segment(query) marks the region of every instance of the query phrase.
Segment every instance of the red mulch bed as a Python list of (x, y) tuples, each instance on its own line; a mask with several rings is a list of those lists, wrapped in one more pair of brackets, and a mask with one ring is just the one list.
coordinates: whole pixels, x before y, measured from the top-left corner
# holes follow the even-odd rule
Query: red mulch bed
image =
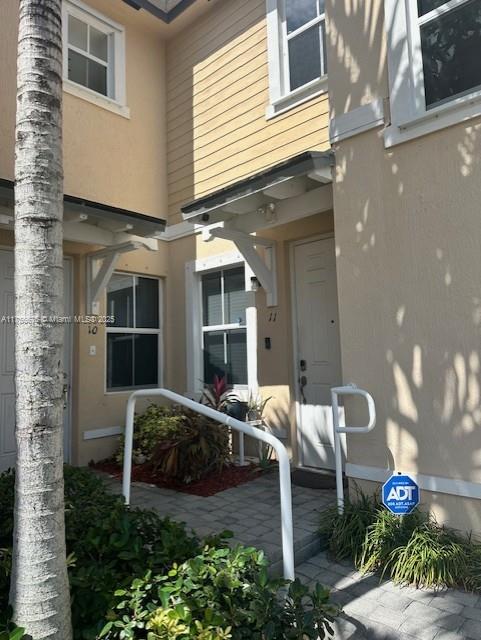
[[(248, 482), (259, 476), (261, 471), (257, 466), (252, 464), (248, 466), (241, 467), (229, 464), (225, 466), (220, 472), (214, 472), (197, 481), (188, 484), (184, 484), (165, 477), (162, 473), (155, 471), (147, 465), (132, 465), (132, 481), (145, 483), (186, 493), (204, 497), (212, 496), (222, 491)], [(108, 460), (92, 464), (93, 468), (108, 474), (118, 479), (122, 479), (122, 469), (114, 462)]]

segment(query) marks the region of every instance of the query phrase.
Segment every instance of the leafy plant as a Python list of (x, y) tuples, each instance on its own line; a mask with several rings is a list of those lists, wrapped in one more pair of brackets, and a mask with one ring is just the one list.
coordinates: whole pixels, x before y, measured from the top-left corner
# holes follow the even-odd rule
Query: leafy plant
[(462, 587), (475, 590), (481, 590), (481, 545), (449, 528), (438, 525), (433, 516), (418, 510), (400, 518), (385, 509), (375, 498), (358, 492), (357, 500), (345, 500), (344, 514), (338, 514), (335, 508), (323, 511), (321, 531), (328, 539), (330, 551), (339, 559), (352, 558), (357, 568), (363, 572), (377, 572), (382, 576), (390, 577), (394, 582), (410, 584), (419, 587)]
[[(195, 535), (186, 533), (183, 525), (161, 518), (155, 512), (127, 508), (120, 498), (109, 493), (103, 481), (87, 470), (65, 467), (66, 535), (74, 633), (75, 640), (96, 640), (103, 638), (158, 640), (163, 638), (185, 640), (272, 640), (322, 638), (330, 631), (330, 622), (337, 611), (328, 602), (328, 591), (320, 587), (311, 593), (298, 583), (287, 584), (283, 582), (268, 579), (266, 561), (262, 553), (253, 549), (227, 549), (227, 534), (210, 537), (201, 543)], [(0, 640), (29, 640), (11, 622), (11, 612), (7, 607), (12, 527), (5, 526), (3, 530), (5, 549), (1, 554), (0, 569), (4, 578), (0, 582)], [(14, 475), (0, 474), (3, 522), (13, 523)], [(288, 594), (286, 600), (280, 600), (280, 592), (288, 586)]]
[(359, 565), (364, 572), (380, 570), (384, 573), (388, 568), (393, 553), (396, 549), (401, 548), (408, 544), (416, 529), (423, 523), (426, 518), (424, 514), (417, 510), (401, 518), (394, 515), (381, 505), (377, 505), (374, 521), (367, 528), (362, 547), (362, 552)]
[(255, 395), (250, 391), (247, 405), (248, 409), (247, 414), (247, 419), (251, 421), (262, 420), (264, 414), (265, 408), (268, 403), (272, 398), (272, 395), (264, 399), (259, 394)]
[(433, 520), (429, 519), (415, 529), (407, 543), (392, 550), (386, 562), (385, 571), (389, 573), (395, 582), (412, 584), (416, 586), (431, 587), (443, 586), (454, 587), (466, 584), (466, 579), (469, 573), (470, 559), (471, 554), (466, 542), (453, 532), (437, 525)]
[[(329, 603), (329, 591), (319, 585), (312, 593), (298, 581), (289, 584), (282, 580), (268, 579), (267, 564), (263, 553), (252, 548), (237, 547), (233, 549), (206, 546), (200, 554), (180, 565), (174, 565), (167, 575), (155, 575), (150, 572), (142, 579), (135, 580), (130, 588), (118, 590), (116, 594), (118, 601), (100, 636), (111, 640), (125, 638), (153, 640), (159, 638), (190, 640), (252, 639), (281, 640), (287, 639), (324, 638), (332, 633), (331, 623), (338, 610)], [(283, 599), (280, 592), (287, 587), (287, 597)]]
[(225, 428), (206, 417), (186, 409), (182, 414), (182, 430), (168, 440), (160, 440), (154, 448), (150, 457), (150, 463), (154, 469), (159, 470), (165, 475), (184, 483), (189, 483), (202, 477), (212, 471), (220, 471), (228, 458), (229, 452), (229, 437), (228, 432)]
[[(178, 438), (182, 434), (183, 420), (182, 414), (171, 407), (152, 404), (141, 414), (135, 416), (134, 425), (133, 450), (133, 459), (137, 464), (141, 464), (149, 460), (155, 447), (162, 441), (168, 441), (174, 438)], [(124, 441), (124, 436), (122, 435), (120, 441), (120, 446), (116, 456), (116, 461), (121, 465), (123, 461)]]
[(379, 506), (376, 497), (366, 495), (359, 491), (355, 500), (346, 498), (344, 502), (344, 509), (342, 514), (338, 513), (337, 507), (331, 507), (322, 512), (321, 517), (320, 534), (328, 540), (330, 552), (338, 559), (352, 558), (356, 566), (360, 566), (363, 553), (365, 538), (368, 527), (375, 521)]
[(25, 629), (18, 627), (11, 621), (12, 617), (12, 609), (6, 605), (0, 609), (0, 640), (31, 640), (30, 636), (25, 635)]
[(204, 387), (201, 399), (202, 403), (216, 410), (225, 412), (229, 405), (240, 402), (238, 396), (233, 392), (231, 387), (228, 386), (226, 377), (220, 377), (215, 375), (212, 384), (204, 384)]
[[(134, 460), (150, 465), (155, 471), (159, 471), (167, 477), (183, 483), (189, 483), (202, 477), (212, 471), (221, 469), (229, 455), (229, 437), (226, 428), (209, 419), (188, 409), (176, 406), (169, 407), (150, 405), (143, 414), (136, 416), (134, 426), (134, 440), (133, 444)], [(117, 462), (121, 463), (123, 459), (123, 437), (116, 458)]]

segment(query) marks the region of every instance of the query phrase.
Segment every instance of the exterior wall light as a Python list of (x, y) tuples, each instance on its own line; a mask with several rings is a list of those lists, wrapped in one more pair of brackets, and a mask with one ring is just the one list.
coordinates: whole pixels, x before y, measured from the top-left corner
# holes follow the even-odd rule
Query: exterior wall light
[(251, 284), (251, 291), (256, 292), (258, 291), (261, 285), (257, 277), (255, 276), (251, 276), (250, 280)]

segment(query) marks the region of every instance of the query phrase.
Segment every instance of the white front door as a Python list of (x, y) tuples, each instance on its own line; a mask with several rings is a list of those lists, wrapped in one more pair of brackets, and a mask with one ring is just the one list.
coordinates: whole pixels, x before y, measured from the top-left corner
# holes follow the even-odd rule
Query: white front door
[(296, 345), (296, 370), (298, 418), (298, 436), (300, 465), (309, 467), (331, 469), (335, 468), (333, 440), (330, 388), (341, 384), (341, 371), (339, 325), (335, 252), (334, 238), (325, 238), (317, 240), (296, 243), (293, 248), (294, 270), (294, 313)]
[[(14, 348), (14, 324), (10, 322), (0, 321), (0, 472), (15, 465), (16, 450), (15, 443), (15, 399), (14, 376), (15, 371)], [(0, 249), (0, 320), (4, 317), (15, 315), (14, 285), (14, 256), (13, 251)], [(65, 458), (68, 462), (70, 455), (70, 377), (72, 336), (72, 324), (65, 324), (64, 359), (64, 365), (66, 389), (66, 408), (64, 414)], [(71, 261), (67, 259), (64, 262), (65, 284), (65, 315), (71, 315)]]

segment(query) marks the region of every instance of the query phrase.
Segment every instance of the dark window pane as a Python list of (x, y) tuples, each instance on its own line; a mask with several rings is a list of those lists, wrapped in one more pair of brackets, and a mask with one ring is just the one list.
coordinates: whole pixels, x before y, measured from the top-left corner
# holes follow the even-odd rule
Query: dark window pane
[(132, 386), (133, 382), (132, 377), (133, 351), (133, 334), (115, 334), (107, 333), (107, 389), (128, 387)]
[(68, 15), (68, 42), (74, 46), (83, 50), (87, 52), (88, 34), (88, 28), (87, 24), (78, 19), (71, 15)]
[(88, 88), (99, 93), (103, 95), (107, 95), (107, 68), (103, 65), (96, 62), (92, 60), (88, 60)]
[(211, 384), (214, 380), (215, 376), (222, 377), (226, 376), (225, 348), (225, 332), (219, 331), (209, 332), (204, 333), (204, 382), (207, 384)]
[(140, 334), (134, 334), (134, 386), (149, 386), (158, 384), (158, 335)]
[(427, 108), (465, 93), (477, 88), (481, 85), (481, 66), (480, 62), (481, 42), (481, 1), (473, 0), (421, 27), (421, 44), (422, 50), (426, 104)]
[(221, 282), (221, 272), (216, 272), (214, 273), (207, 274), (202, 277), (202, 290), (203, 312), (203, 326), (210, 326), (223, 324), (222, 309)]
[(87, 86), (87, 62), (88, 62), (86, 57), (76, 52), (69, 49), (68, 54), (68, 78), (72, 81), (77, 83), (83, 86)]
[(290, 85), (291, 91), (306, 84), (311, 81), (321, 76), (320, 43), (320, 31), (319, 24), (305, 31), (288, 41), (289, 55)]
[(239, 268), (231, 269), (224, 272), (224, 324), (230, 324), (239, 323), (244, 324), (246, 320), (246, 303), (247, 301), (245, 289), (245, 283), (244, 266)]
[(286, 9), (287, 31), (289, 33), (293, 32), (306, 23), (317, 17), (317, 0), (286, 0)]
[(449, 0), (418, 0), (418, 11), (419, 17), (445, 4)]
[(228, 384), (247, 385), (247, 359), (246, 330), (233, 330), (228, 332), (227, 338)]
[(246, 329), (237, 330), (208, 332), (204, 333), (204, 382), (209, 385), (214, 381), (214, 376), (222, 377), (226, 376), (228, 384), (232, 385), (234, 384), (243, 385), (247, 384), (247, 362)]
[(114, 274), (111, 279), (107, 287), (107, 314), (115, 317), (113, 322), (109, 326), (120, 327), (133, 327), (133, 280), (132, 276), (125, 276), (118, 274)]
[(159, 328), (159, 284), (158, 280), (147, 278), (135, 277), (136, 289), (136, 328)]
[(107, 35), (90, 26), (90, 53), (95, 56), (107, 62), (108, 58), (108, 35)]

